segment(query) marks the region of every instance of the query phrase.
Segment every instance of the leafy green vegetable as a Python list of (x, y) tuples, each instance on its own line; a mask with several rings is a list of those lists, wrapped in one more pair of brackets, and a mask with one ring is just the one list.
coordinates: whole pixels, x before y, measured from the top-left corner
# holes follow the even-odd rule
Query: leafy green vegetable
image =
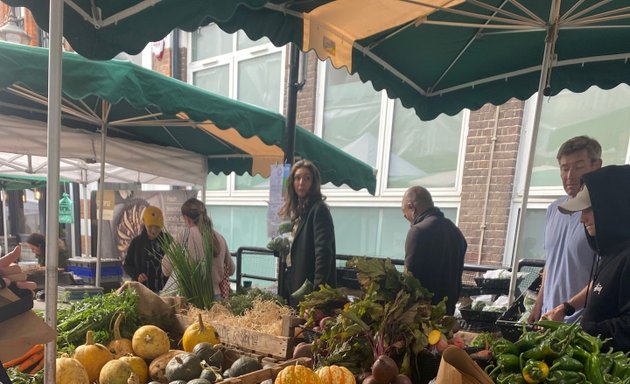
[(18, 371), (16, 368), (10, 368), (6, 370), (6, 371), (10, 380), (14, 384), (44, 384), (44, 371), (43, 369), (37, 372), (36, 374), (32, 375)]
[(166, 258), (169, 257), (173, 268), (173, 275), (177, 281), (178, 291), (191, 304), (200, 309), (210, 309), (214, 302), (213, 280), (212, 275), (213, 247), (213, 235), (210, 230), (204, 227), (200, 227), (203, 240), (203, 255), (200, 260), (193, 258), (186, 243), (175, 240), (171, 235), (161, 238), (161, 246)]
[(84, 343), (87, 330), (93, 330), (96, 342), (105, 343), (112, 339), (112, 327), (117, 314), (122, 313), (124, 317), (121, 327), (121, 335), (130, 339), (138, 325), (138, 293), (133, 290), (125, 290), (120, 293), (109, 293), (87, 297), (82, 300), (72, 302), (69, 306), (60, 307), (58, 311), (57, 333), (58, 331), (57, 344), (59, 351), (71, 353), (75, 347)]
[(253, 288), (243, 292), (239, 292), (230, 296), (227, 301), (226, 305), (234, 315), (239, 316), (243, 315), (248, 310), (252, 308), (255, 300), (257, 299), (269, 301), (274, 301), (283, 306), (285, 303), (284, 299), (280, 296), (271, 292), (259, 289), (260, 288)]

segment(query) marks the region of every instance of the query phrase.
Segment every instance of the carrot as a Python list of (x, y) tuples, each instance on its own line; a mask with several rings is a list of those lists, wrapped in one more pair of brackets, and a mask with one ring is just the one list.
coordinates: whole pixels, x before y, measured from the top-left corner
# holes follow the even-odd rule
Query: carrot
[(41, 360), (44, 358), (44, 352), (43, 350), (33, 354), (30, 356), (19, 365), (17, 369), (20, 372), (25, 372), (30, 368), (37, 364)]
[(45, 359), (43, 356), (39, 361), (29, 372), (29, 374), (33, 375), (39, 371), (44, 367)]
[(27, 359), (32, 355), (36, 353), (44, 350), (44, 345), (42, 344), (36, 344), (34, 346), (21, 356), (17, 358), (4, 363), (3, 364), (3, 368), (7, 368), (15, 366), (21, 363)]

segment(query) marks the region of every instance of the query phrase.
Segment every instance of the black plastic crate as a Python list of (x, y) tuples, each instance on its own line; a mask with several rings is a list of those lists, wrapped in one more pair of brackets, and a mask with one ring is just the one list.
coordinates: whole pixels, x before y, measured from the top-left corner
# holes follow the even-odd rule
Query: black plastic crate
[(478, 287), (482, 288), (484, 290), (488, 290), (505, 291), (505, 292), (509, 291), (510, 283), (510, 278), (491, 278), (475, 277), (474, 279)]
[(486, 323), (490, 323), (494, 324), (502, 314), (502, 312), (484, 311), (474, 310), (469, 307), (467, 308), (460, 308), (460, 312), (464, 320), (469, 323), (480, 323), (478, 322)]

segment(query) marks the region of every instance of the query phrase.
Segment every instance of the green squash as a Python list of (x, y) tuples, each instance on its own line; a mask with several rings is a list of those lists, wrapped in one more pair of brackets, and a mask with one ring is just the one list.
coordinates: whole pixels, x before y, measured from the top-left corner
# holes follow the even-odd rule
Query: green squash
[(165, 369), (166, 378), (171, 382), (177, 380), (181, 380), (188, 381), (199, 377), (202, 371), (201, 360), (196, 354), (190, 353), (184, 353), (174, 357), (170, 360)]

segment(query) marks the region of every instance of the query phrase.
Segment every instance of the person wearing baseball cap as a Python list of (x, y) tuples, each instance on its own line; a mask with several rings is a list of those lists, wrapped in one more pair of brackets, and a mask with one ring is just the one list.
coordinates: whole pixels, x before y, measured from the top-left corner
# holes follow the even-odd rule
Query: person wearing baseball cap
[(130, 244), (122, 267), (132, 280), (137, 281), (143, 284), (153, 291), (157, 293), (163, 288), (167, 278), (163, 273), (161, 267), (161, 263), (164, 253), (162, 250), (162, 245), (168, 234), (163, 231), (164, 223), (164, 218), (162, 212), (158, 207), (152, 206), (147, 206), (143, 212), (143, 228), (141, 234), (133, 239)]
[(609, 340), (602, 350), (609, 346), (616, 350), (630, 351), (630, 275), (630, 165), (610, 165), (582, 176), (583, 186), (576, 196), (558, 207), (562, 213), (569, 214), (581, 211), (581, 221), (584, 226), (589, 244), (597, 254), (597, 264), (592, 273), (590, 284), (568, 301), (550, 311), (549, 317), (555, 320), (578, 307), (585, 307), (581, 323), (583, 329), (589, 333)]

